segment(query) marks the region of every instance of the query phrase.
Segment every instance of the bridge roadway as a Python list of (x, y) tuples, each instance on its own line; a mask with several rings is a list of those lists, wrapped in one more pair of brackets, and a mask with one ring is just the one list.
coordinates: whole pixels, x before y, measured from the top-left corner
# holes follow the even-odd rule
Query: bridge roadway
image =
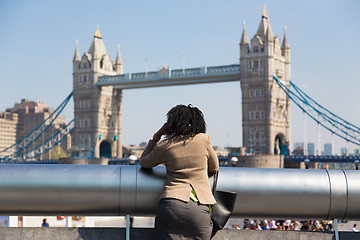
[(127, 89), (144, 88), (168, 86), (174, 86), (195, 84), (240, 81), (240, 64), (234, 64), (230, 65), (207, 67), (192, 68), (171, 70), (170, 68), (164, 68), (158, 71), (135, 73), (130, 73), (121, 75), (109, 76), (108, 75), (99, 77), (98, 81), (95, 85), (100, 86), (112, 86), (119, 89)]

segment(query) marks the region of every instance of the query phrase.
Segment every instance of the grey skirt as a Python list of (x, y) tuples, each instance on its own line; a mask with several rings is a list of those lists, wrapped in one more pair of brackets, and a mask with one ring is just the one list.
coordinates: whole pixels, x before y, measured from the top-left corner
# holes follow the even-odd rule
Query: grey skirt
[(155, 221), (155, 239), (164, 240), (172, 239), (173, 240), (193, 239), (206, 240), (210, 239), (212, 230), (212, 224), (210, 214), (209, 206), (193, 202), (195, 201), (184, 202), (178, 199), (166, 198), (160, 200), (157, 210)]

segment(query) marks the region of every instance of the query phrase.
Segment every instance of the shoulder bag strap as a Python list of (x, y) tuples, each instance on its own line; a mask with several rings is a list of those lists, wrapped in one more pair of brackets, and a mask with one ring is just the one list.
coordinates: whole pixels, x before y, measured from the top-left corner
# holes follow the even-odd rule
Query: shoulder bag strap
[(214, 176), (213, 182), (212, 193), (214, 194), (215, 191), (217, 186), (218, 176), (219, 171), (218, 171), (214, 174), (213, 178)]

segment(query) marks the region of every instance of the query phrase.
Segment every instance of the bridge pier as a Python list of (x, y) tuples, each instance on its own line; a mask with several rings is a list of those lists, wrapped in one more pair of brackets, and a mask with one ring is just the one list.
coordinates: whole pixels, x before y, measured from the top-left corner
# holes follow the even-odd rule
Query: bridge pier
[(238, 156), (238, 163), (237, 161), (236, 167), (257, 168), (284, 168), (284, 155), (246, 155), (242, 156)]

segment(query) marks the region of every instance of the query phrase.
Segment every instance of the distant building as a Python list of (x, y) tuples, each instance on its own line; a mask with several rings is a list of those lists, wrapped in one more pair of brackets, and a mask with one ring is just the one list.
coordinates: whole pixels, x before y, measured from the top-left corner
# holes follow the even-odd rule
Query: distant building
[[(229, 152), (230, 152), (230, 148), (224, 148), (217, 146), (213, 146), (214, 150), (215, 151), (217, 156), (228, 156)], [(239, 150), (236, 151), (239, 152)]]
[(342, 156), (347, 156), (348, 154), (348, 149), (345, 147), (343, 147), (343, 149), (342, 147), (340, 151)]
[(302, 142), (297, 142), (295, 143), (294, 144), (294, 149), (298, 148), (299, 147), (305, 148), (304, 147), (304, 143)]
[(130, 145), (128, 146), (123, 146), (122, 153), (123, 151), (123, 157), (126, 158), (130, 156), (130, 155), (134, 155), (138, 158), (140, 158), (146, 146), (147, 145), (138, 146), (134, 145)]
[(302, 146), (300, 145), (299, 145), (293, 150), (292, 155), (296, 155), (299, 156), (299, 155), (303, 156), (304, 154), (304, 150)]
[(358, 148), (359, 149), (354, 149), (354, 155), (356, 156), (360, 156), (360, 149)]
[(308, 155), (315, 155), (315, 144), (310, 142), (310, 143), (307, 144), (307, 151)]
[[(5, 109), (7, 113), (10, 114), (16, 113), (18, 116), (16, 140), (17, 141), (21, 140), (47, 119), (55, 110), (51, 108), (46, 104), (38, 101), (30, 101), (26, 99), (22, 99), (20, 103), (15, 103), (14, 107)], [(65, 116), (59, 115), (54, 121), (51, 128), (50, 126), (43, 135), (38, 138), (35, 142), (26, 148), (26, 151), (31, 149), (41, 144), (45, 141), (50, 138), (58, 131), (65, 126)], [(68, 142), (66, 139), (61, 142), (60, 146), (64, 152), (68, 149)], [(52, 119), (48, 119), (47, 124), (48, 126)]]
[(324, 144), (324, 155), (329, 156), (333, 155), (332, 154), (332, 145), (331, 143), (328, 143)]
[(142, 142), (138, 145), (142, 147), (144, 146), (147, 146), (147, 142)]
[[(293, 152), (299, 153), (299, 151), (301, 151), (303, 156), (304, 150), (304, 142), (297, 142), (294, 144), (294, 148)], [(306, 148), (307, 155), (315, 155), (315, 144), (311, 142), (307, 143), (307, 150)], [(300, 155), (298, 154), (297, 154), (295, 155)]]
[[(16, 143), (17, 132), (18, 118), (18, 113), (0, 112), (0, 151), (2, 151)], [(9, 149), (9, 150), (2, 152), (0, 152), (0, 158), (11, 154), (14, 153), (14, 149)]]

